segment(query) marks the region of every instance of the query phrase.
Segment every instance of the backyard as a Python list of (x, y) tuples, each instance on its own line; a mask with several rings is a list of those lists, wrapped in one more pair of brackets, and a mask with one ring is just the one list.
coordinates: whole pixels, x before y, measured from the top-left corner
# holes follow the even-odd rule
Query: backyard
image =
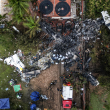
[[(60, 110), (61, 104), (61, 100), (58, 98), (61, 98), (60, 94), (62, 93), (56, 89), (61, 87), (59, 76), (60, 76), (59, 67), (59, 65), (53, 65), (49, 68), (44, 71), (42, 71), (40, 75), (37, 77), (32, 79), (30, 82), (28, 87), (25, 87), (26, 83), (22, 82), (17, 72), (14, 72), (15, 67), (10, 67), (12, 66), (7, 65), (2, 61), (0, 61), (0, 90), (1, 88), (0, 98), (9, 98), (10, 102), (10, 110), (30, 110), (29, 108), (31, 104), (31, 103), (35, 103), (38, 107), (43, 109), (46, 108), (54, 110)], [(12, 17), (14, 22), (8, 27), (8, 23), (7, 21), (2, 23), (2, 18), (0, 15), (0, 23), (5, 24), (6, 28), (2, 30), (1, 28), (0, 31), (0, 58), (4, 59), (14, 54), (14, 51), (21, 49), (25, 57), (27, 57), (31, 52), (31, 56), (37, 55), (36, 54), (39, 48), (39, 44), (44, 45), (43, 38), (43, 40), (41, 40), (45, 35), (46, 34), (41, 32), (36, 34), (36, 30), (40, 31), (39, 24), (40, 19), (35, 19), (35, 17), (32, 18), (30, 13), (27, 10), (29, 5), (26, 0), (24, 0), (24, 3), (20, 1), (18, 1), (22, 4), (19, 8), (24, 10), (17, 10), (19, 6), (14, 3), (9, 2), (11, 7), (14, 6), (12, 11), (14, 16)], [(110, 37), (110, 32), (107, 28), (106, 26), (102, 26), (100, 39), (98, 42), (98, 40), (94, 43), (89, 43), (89, 46), (94, 45), (94, 46), (91, 50), (90, 57), (92, 57), (92, 63), (90, 63), (90, 66), (100, 70), (102, 70), (101, 71), (98, 76), (98, 80), (100, 84), (99, 86), (95, 87), (89, 84), (88, 92), (90, 96), (90, 102), (87, 106), (87, 110), (110, 110), (110, 80), (109, 82), (110, 76), (109, 74), (110, 70), (110, 46), (109, 42), (110, 40), (109, 35)], [(110, 13), (110, 4), (109, 0), (86, 0), (86, 17), (90, 18), (94, 18), (101, 17), (101, 11), (106, 10)], [(81, 102), (80, 100), (82, 96), (81, 95), (80, 88), (82, 88), (82, 84), (83, 84), (87, 83), (85, 79), (78, 75), (78, 78), (70, 77), (71, 78), (66, 80), (71, 82), (74, 86), (74, 99), (77, 103), (77, 108), (73, 108), (70, 110), (77, 110), (78, 107), (81, 108)], [(17, 84), (21, 84), (21, 86), (22, 90), (19, 92), (23, 94), (21, 100), (17, 99), (16, 94), (14, 91), (12, 86), (8, 83), (10, 79), (13, 79), (17, 81)], [(40, 100), (36, 102), (31, 101), (30, 96), (31, 92), (34, 92), (32, 91), (37, 91), (44, 95), (45, 95), (50, 99), (46, 100)], [(57, 84), (49, 88), (50, 84), (53, 80), (57, 80)], [(16, 31), (12, 29), (12, 24), (16, 26), (20, 33), (14, 32)], [(70, 69), (74, 71), (74, 67)], [(26, 4), (23, 9), (23, 4)], [(98, 64), (98, 67), (94, 66)], [(91, 68), (91, 70), (94, 70), (94, 68)], [(76, 65), (74, 66), (76, 69)], [(94, 76), (96, 75), (95, 73)]]
[[(8, 66), (2, 62), (0, 62), (0, 72), (1, 70), (0, 83), (1, 91), (0, 98), (9, 98), (10, 102), (10, 109), (13, 110), (29, 110), (29, 105), (30, 107), (31, 103), (35, 103), (37, 106), (38, 107), (43, 109), (46, 108), (54, 110), (60, 110), (61, 102), (59, 100), (60, 97), (61, 99), (60, 92), (57, 91), (57, 88), (60, 88), (59, 72), (58, 65), (53, 65), (48, 69), (42, 72), (41, 73), (38, 77), (32, 79), (30, 82), (28, 87), (25, 87), (25, 84), (27, 83), (22, 82), (20, 77), (18, 77), (18, 73), (13, 73), (14, 67)], [(19, 92), (23, 94), (23, 97), (21, 99), (17, 99), (16, 94), (16, 92), (14, 92), (13, 87), (11, 87), (9, 83), (8, 83), (10, 79), (13, 79), (17, 81), (17, 84), (21, 84), (21, 86), (22, 90)], [(34, 102), (30, 99), (30, 95), (33, 91), (36, 91), (41, 92), (39, 93), (45, 95), (50, 99), (46, 100), (40, 100), (36, 102)], [(49, 88), (50, 83), (54, 80), (57, 80), (57, 84), (52, 86)], [(8, 88), (8, 90), (4, 90), (7, 88)]]
[[(13, 72), (15, 68), (16, 67), (12, 67), (9, 65), (3, 63), (5, 62), (1, 61), (0, 62), (0, 89), (1, 89), (0, 98), (9, 98), (10, 102), (10, 109), (13, 110), (28, 110), (30, 105), (29, 103), (30, 101), (29, 95), (30, 97), (30, 95), (28, 91), (29, 88), (27, 88), (25, 87), (26, 83), (22, 82), (20, 77), (19, 76), (17, 72)], [(24, 50), (27, 48), (25, 47), (26, 48), (22, 47), (25, 45), (16, 45), (17, 41), (16, 40), (15, 34), (8, 32), (4, 33), (4, 31), (0, 36), (0, 58), (5, 59), (5, 58), (10, 56), (14, 54), (14, 51), (16, 51), (21, 47), (24, 52), (24, 56), (25, 55), (32, 51), (30, 49)], [(23, 96), (21, 100), (17, 99), (16, 94), (13, 89), (13, 86), (12, 88), (8, 82), (12, 79), (13, 79), (17, 81), (17, 84), (21, 84), (21, 86), (22, 90), (19, 92), (23, 94)], [(36, 53), (37, 51), (36, 47), (32, 53), (32, 55)]]

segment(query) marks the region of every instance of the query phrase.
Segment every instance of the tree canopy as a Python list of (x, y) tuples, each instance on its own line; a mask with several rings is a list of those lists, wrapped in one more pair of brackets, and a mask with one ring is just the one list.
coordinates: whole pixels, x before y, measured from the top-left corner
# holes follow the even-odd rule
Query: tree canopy
[(30, 38), (35, 36), (36, 35), (36, 31), (40, 31), (42, 29), (39, 28), (40, 24), (39, 23), (40, 19), (39, 17), (36, 21), (36, 16), (34, 16), (34, 18), (30, 16), (28, 17), (26, 17), (26, 21), (22, 24), (26, 27), (30, 29), (25, 33), (29, 34), (28, 33), (30, 34)]

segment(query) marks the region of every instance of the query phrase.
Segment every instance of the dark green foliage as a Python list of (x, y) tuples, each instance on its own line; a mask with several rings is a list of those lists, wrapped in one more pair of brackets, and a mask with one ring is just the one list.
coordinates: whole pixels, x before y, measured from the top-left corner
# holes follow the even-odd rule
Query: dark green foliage
[(10, 7), (13, 9), (8, 13), (11, 14), (13, 13), (13, 18), (15, 23), (16, 21), (18, 24), (23, 21), (24, 21), (24, 18), (23, 18), (26, 14), (30, 14), (28, 12), (29, 6), (28, 2), (31, 0), (18, 0), (16, 3), (15, 0), (8, 0), (9, 4), (5, 6)]
[(26, 27), (30, 29), (27, 31), (26, 30), (26, 34), (30, 34), (30, 38), (37, 36), (36, 35), (36, 31), (40, 31), (42, 29), (39, 28), (40, 24), (39, 25), (40, 18), (36, 20), (36, 16), (34, 16), (34, 18), (30, 16), (28, 17), (26, 17), (26, 21), (22, 24)]
[(15, 40), (15, 36), (11, 33), (2, 33), (0, 37), (0, 49), (1, 47), (0, 51), (1, 57), (5, 57), (8, 56), (8, 52), (10, 52), (10, 53), (14, 51), (15, 50), (16, 50)]
[(110, 43), (110, 31), (106, 26), (102, 26), (101, 30), (102, 34), (101, 32), (101, 40), (102, 38), (101, 43), (102, 41), (103, 45), (100, 45), (100, 52), (99, 56), (100, 62), (103, 68), (103, 71), (105, 71), (105, 75), (106, 74), (110, 72), (110, 51), (109, 53), (110, 49), (110, 48), (106, 46), (110, 44), (109, 41)]
[(110, 106), (106, 104), (104, 104), (104, 107), (108, 110), (110, 110)]
[(87, 0), (85, 1), (86, 3), (86, 7), (85, 5), (86, 9), (86, 17), (91, 18), (95, 18), (103, 16), (101, 15), (101, 11), (107, 10), (110, 15), (110, 0)]
[[(101, 86), (105, 86), (110, 88), (110, 79), (109, 81), (110, 77), (110, 46), (109, 48), (110, 44), (110, 31), (106, 26), (102, 25), (101, 28), (101, 34), (100, 38), (101, 38), (100, 42), (97, 41), (95, 44), (94, 49), (96, 51), (92, 51), (95, 52), (91, 55), (94, 56), (92, 55), (96, 56), (96, 53), (98, 57), (97, 58), (97, 62), (95, 62), (95, 63), (99, 62), (100, 64), (101, 65), (97, 68), (102, 70), (101, 71), (100, 75), (101, 75), (98, 79)], [(96, 57), (92, 57), (92, 61), (96, 60)]]
[(101, 75), (98, 79), (98, 80), (100, 83), (100, 85), (104, 87), (105, 85), (109, 90), (110, 86), (110, 77), (109, 76)]

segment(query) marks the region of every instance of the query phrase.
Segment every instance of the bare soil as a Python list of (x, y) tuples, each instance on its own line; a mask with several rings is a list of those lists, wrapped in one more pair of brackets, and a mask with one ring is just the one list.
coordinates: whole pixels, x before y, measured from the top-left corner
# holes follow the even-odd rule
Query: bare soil
[[(34, 78), (30, 81), (31, 88), (36, 91), (41, 92), (39, 93), (45, 95), (50, 99), (46, 100), (41, 100), (37, 101), (38, 107), (43, 109), (46, 108), (54, 110), (61, 110), (59, 109), (61, 105), (61, 103), (59, 101), (59, 91), (57, 91), (57, 88), (61, 87), (60, 86), (59, 73), (59, 69), (58, 65), (52, 65), (51, 67), (41, 72), (41, 73), (38, 77)], [(50, 84), (53, 80), (57, 80), (57, 84), (56, 85), (52, 85), (49, 89)]]

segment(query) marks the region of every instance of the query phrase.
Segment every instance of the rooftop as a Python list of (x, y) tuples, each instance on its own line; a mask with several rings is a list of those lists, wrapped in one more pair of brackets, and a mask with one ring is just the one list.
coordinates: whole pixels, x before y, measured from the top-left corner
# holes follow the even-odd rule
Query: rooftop
[(40, 10), (43, 14), (43, 16), (50, 17), (70, 17), (71, 15), (71, 10), (70, 12), (71, 8), (71, 0), (62, 0), (66, 2), (64, 2), (57, 0), (46, 1), (42, 0), (38, 0), (38, 6), (39, 12)]

